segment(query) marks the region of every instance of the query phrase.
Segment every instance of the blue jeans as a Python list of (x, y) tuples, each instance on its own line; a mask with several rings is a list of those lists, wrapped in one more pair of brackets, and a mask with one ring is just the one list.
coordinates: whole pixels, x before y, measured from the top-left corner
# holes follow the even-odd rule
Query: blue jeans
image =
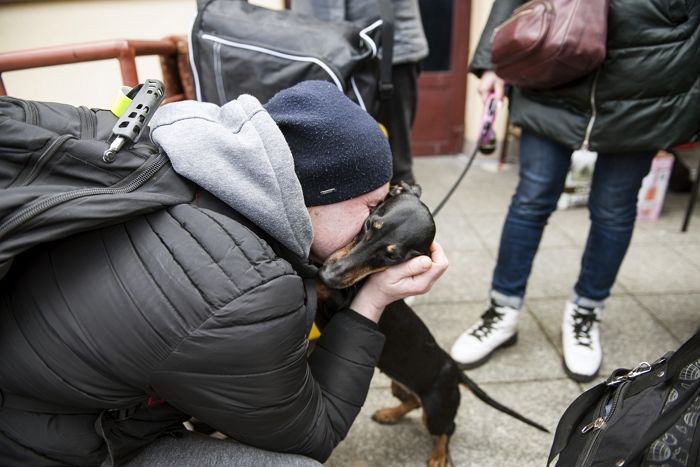
[[(493, 275), (491, 295), (498, 304), (517, 308), (521, 307), (533, 261), (545, 226), (563, 190), (573, 150), (524, 130), (520, 142), (520, 161), (519, 182), (512, 200), (503, 228), (496, 267)], [(655, 152), (624, 154), (599, 154), (595, 165), (588, 205), (591, 223), (587, 241), (583, 254), (579, 276), (574, 288), (574, 303), (591, 307), (599, 306), (608, 297), (630, 242), (637, 212), (637, 197), (642, 180), (649, 171)]]

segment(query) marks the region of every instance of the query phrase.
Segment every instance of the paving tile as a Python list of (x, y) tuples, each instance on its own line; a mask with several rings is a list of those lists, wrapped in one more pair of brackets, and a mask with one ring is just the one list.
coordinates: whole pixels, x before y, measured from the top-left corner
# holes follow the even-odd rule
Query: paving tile
[(689, 338), (700, 326), (700, 294), (696, 293), (689, 294), (636, 295), (636, 299), (644, 305), (654, 317), (663, 323), (663, 324), (679, 342), (683, 342)]
[(527, 287), (526, 298), (569, 297), (578, 276), (582, 252), (582, 248), (577, 246), (571, 247), (541, 247), (536, 254)]
[(432, 439), (421, 420), (422, 410), (416, 410), (408, 415), (396, 425), (381, 425), (371, 420), (371, 416), (377, 409), (397, 405), (397, 400), (393, 397), (388, 389), (380, 388), (370, 390), (365, 404), (345, 439), (334, 451), (325, 465), (329, 467), (373, 467), (377, 466), (404, 467), (424, 467), (432, 447)]
[[(450, 450), (452, 465), (463, 467), (541, 467), (545, 465), (554, 435), (541, 432), (505, 414), (499, 412), (480, 401), (472, 395), (464, 391), (461, 405), (457, 418), (457, 428), (451, 439)], [(483, 388), (494, 398), (513, 409), (543, 425), (553, 433), (561, 415), (569, 405), (581, 392), (577, 385), (566, 379), (553, 380), (513, 384), (507, 383), (483, 384)]]
[[(466, 372), (474, 380), (489, 382), (526, 381), (556, 378), (565, 376), (560, 364), (560, 359), (554, 347), (529, 313), (524, 313), (520, 319), (518, 343), (511, 347), (500, 350), (485, 364), (478, 368)], [(479, 318), (485, 309), (486, 299), (482, 302), (459, 304), (416, 305), (414, 309), (432, 332), (440, 346), (448, 352), (459, 335)]]
[(690, 263), (700, 269), (700, 241), (697, 242), (690, 244), (673, 244), (669, 245), (669, 249), (670, 248), (683, 257)]
[[(495, 215), (480, 215), (470, 216), (469, 221), (478, 237), (488, 249), (496, 258), (500, 242), (502, 229), (506, 213)], [(545, 228), (540, 245), (541, 248), (548, 247), (575, 246), (576, 244), (569, 235), (557, 225), (551, 223)]]
[(464, 301), (485, 300), (489, 289), (494, 260), (487, 252), (481, 250), (462, 251), (457, 254), (448, 253), (449, 266), (447, 270), (428, 294), (416, 297), (415, 303), (455, 302)]
[(487, 248), (492, 254), (494, 258), (496, 257), (500, 240), (503, 225), (505, 217), (505, 211), (504, 213), (471, 215), (465, 217), (483, 246)]
[[(633, 238), (633, 242), (641, 244), (678, 244), (682, 245), (690, 243), (700, 243), (700, 209), (696, 209), (691, 217), (687, 232), (681, 232), (686, 206), (688, 199), (688, 195), (671, 194), (667, 197), (664, 208), (661, 213), (658, 219), (654, 221), (637, 221)], [(669, 208), (669, 204), (677, 205)]]
[[(475, 161), (468, 173), (464, 177), (439, 215), (456, 208), (460, 209), (465, 213), (496, 213), (505, 212), (517, 180), (517, 174), (509, 172), (494, 173), (481, 169), (479, 161)], [(423, 187), (422, 200), (433, 209), (442, 200), (456, 182), (466, 163), (466, 158), (460, 157), (448, 162), (441, 158), (431, 158), (422, 158), (416, 163), (414, 171), (419, 184)]]
[(630, 247), (627, 255), (618, 275), (618, 282), (624, 285), (625, 289), (631, 293), (694, 292), (700, 292), (700, 268), (695, 264), (697, 257), (690, 260), (689, 256), (666, 245), (637, 244), (633, 243)]
[(574, 245), (578, 245), (582, 249), (586, 242), (590, 226), (589, 213), (587, 207), (575, 207), (568, 209), (554, 211), (550, 217), (549, 222), (549, 226), (557, 227), (563, 234), (567, 236)]
[(460, 252), (474, 250), (481, 250), (485, 247), (482, 240), (477, 234), (466, 217), (460, 214), (456, 215), (445, 212), (439, 215), (436, 219), (436, 239), (442, 246), (449, 258), (455, 254)]
[[(597, 381), (604, 380), (614, 369), (623, 367), (629, 368), (642, 361), (654, 361), (668, 351), (676, 347), (678, 342), (676, 338), (659, 324), (649, 313), (647, 309), (630, 296), (612, 296), (607, 301), (601, 325), (601, 341), (603, 349), (603, 364)], [(529, 300), (527, 306), (561, 356), (561, 324), (564, 304), (557, 300)]]

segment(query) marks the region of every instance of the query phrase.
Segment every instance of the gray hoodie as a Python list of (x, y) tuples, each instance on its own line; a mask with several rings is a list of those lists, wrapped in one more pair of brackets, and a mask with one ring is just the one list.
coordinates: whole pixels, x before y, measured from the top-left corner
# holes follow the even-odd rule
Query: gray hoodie
[(294, 160), (281, 131), (257, 99), (249, 95), (243, 95), (221, 107), (214, 104), (194, 101), (186, 101), (168, 104), (158, 109), (151, 122), (151, 139), (166, 151), (176, 172), (205, 189), (243, 215), (294, 253), (303, 258), (308, 258), (312, 239), (311, 222), (305, 205), (301, 186), (294, 171)]

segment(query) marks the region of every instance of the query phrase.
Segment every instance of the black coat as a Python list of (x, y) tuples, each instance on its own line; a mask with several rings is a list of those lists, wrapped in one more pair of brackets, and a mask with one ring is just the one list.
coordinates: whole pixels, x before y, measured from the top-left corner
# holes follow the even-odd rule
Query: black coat
[[(649, 152), (690, 141), (700, 129), (700, 0), (610, 0), (606, 59), (598, 71), (554, 90), (511, 89), (511, 123), (572, 148), (581, 148), (590, 122), (590, 149), (602, 152)], [(496, 0), (472, 61), (470, 70), (478, 75), (491, 68), (490, 43), (494, 28), (510, 16), (511, 12), (523, 2), (519, 0)]]
[[(0, 387), (5, 393), (40, 402), (34, 413), (7, 407), (0, 409), (0, 465), (20, 463), (94, 465), (109, 456), (118, 465), (135, 454), (148, 442), (166, 432), (180, 429), (182, 421), (192, 415), (241, 442), (276, 451), (299, 453), (324, 461), (347, 432), (363, 404), (384, 340), (374, 324), (352, 311), (337, 314), (325, 329), (311, 357), (307, 360), (310, 311), (306, 306), (304, 281), (288, 261), (279, 256), (256, 228), (215, 202), (210, 206), (183, 204), (124, 223), (37, 247), (19, 256), (0, 287)], [(138, 407), (136, 415), (109, 409)]]

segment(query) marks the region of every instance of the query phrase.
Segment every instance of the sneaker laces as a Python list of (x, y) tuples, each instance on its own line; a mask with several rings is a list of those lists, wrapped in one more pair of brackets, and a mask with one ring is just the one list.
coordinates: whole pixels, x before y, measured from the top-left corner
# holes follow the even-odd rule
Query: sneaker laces
[(504, 314), (496, 310), (495, 306), (491, 305), (481, 316), (481, 322), (469, 333), (480, 341), (481, 341), (489, 335), (495, 328), (495, 324), (503, 319)]
[(578, 345), (587, 347), (592, 349), (592, 339), (590, 333), (595, 323), (599, 322), (596, 313), (592, 311), (585, 313), (580, 312), (578, 308), (574, 310), (572, 317), (573, 321), (573, 330), (575, 339)]

